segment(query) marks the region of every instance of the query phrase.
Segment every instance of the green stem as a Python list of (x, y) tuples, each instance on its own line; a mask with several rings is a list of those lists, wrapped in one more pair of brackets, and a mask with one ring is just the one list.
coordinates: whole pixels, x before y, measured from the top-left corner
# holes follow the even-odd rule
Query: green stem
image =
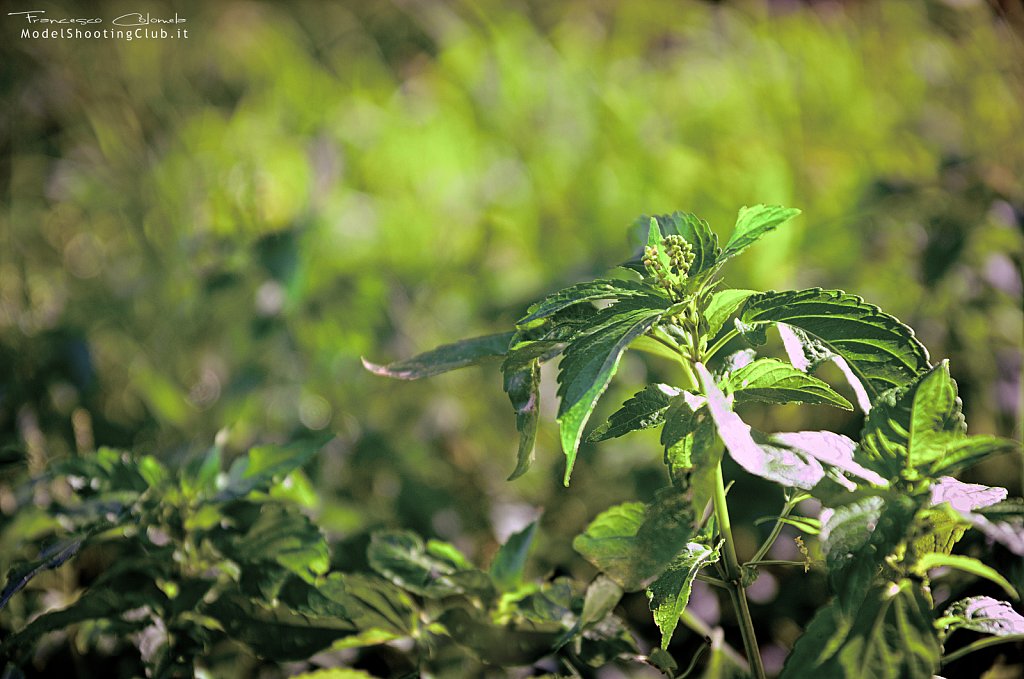
[(728, 584), (723, 580), (702, 573), (698, 573), (696, 576), (697, 579), (717, 587), (724, 589), (728, 589)]
[(765, 679), (765, 672), (759, 652), (754, 628), (742, 581), (742, 574), (735, 547), (735, 543), (732, 532), (725, 491), (725, 487), (721, 464), (720, 462), (715, 469), (715, 484), (714, 505), (717, 524), (723, 543), (723, 565), (728, 589), (738, 620), (748, 661), (755, 679)]
[(797, 505), (801, 501), (809, 497), (807, 494), (801, 494), (789, 500), (788, 500), (782, 511), (777, 519), (772, 531), (748, 563), (753, 562), (760, 562), (768, 552), (780, 534), (782, 529), (785, 524), (785, 520)]
[(704, 357), (705, 361), (712, 357), (730, 341), (740, 333), (734, 329), (730, 329), (726, 334), (709, 349), (705, 352)]
[(984, 638), (974, 642), (942, 657), (940, 663), (945, 665), (968, 654), (997, 644), (1017, 642), (1024, 640), (1024, 634), (1015, 634), (1011, 635)]
[(805, 566), (807, 562), (803, 561), (781, 560), (752, 560), (745, 562), (744, 566)]

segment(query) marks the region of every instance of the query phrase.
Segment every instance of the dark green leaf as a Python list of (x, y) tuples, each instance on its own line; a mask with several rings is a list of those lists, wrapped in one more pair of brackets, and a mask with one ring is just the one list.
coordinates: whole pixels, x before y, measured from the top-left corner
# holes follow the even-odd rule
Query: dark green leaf
[(637, 297), (661, 296), (659, 290), (644, 282), (614, 279), (600, 279), (574, 285), (552, 294), (531, 306), (525, 316), (516, 322), (517, 327), (524, 328), (533, 326), (536, 322), (549, 317), (573, 305), (602, 300), (619, 300)]
[(680, 617), (688, 604), (693, 580), (702, 568), (718, 560), (719, 552), (706, 545), (690, 542), (660, 577), (651, 584), (647, 591), (650, 607), (656, 624), (661, 632), (661, 648), (667, 649)]
[(723, 450), (704, 398), (684, 392), (681, 396), (675, 397), (665, 415), (665, 423), (662, 430), (661, 442), (664, 447), (664, 460), (673, 483), (688, 490), (695, 515), (701, 515), (713, 495), (716, 469), (721, 460)]
[(219, 527), (209, 532), (209, 539), (221, 553), (241, 566), (243, 582), (250, 584), (255, 590), (249, 590), (250, 595), (259, 593), (268, 599), (273, 598), (289, 572), (311, 583), (329, 570), (330, 556), (326, 540), (316, 525), (294, 507), (276, 504), (230, 506), (225, 511), (223, 523), (230, 523), (229, 527)]
[(883, 394), (867, 417), (861, 439), (860, 452), (866, 462), (890, 478), (922, 472), (927, 474), (931, 468), (941, 465), (947, 450), (965, 439), (966, 428), (955, 383), (949, 376), (947, 360), (935, 367), (904, 388), (891, 390)]
[[(85, 621), (106, 619), (120, 620), (123, 613), (144, 607), (156, 610), (166, 605), (167, 598), (157, 587), (148, 574), (124, 569), (116, 571), (116, 581), (112, 578), (101, 578), (76, 601), (66, 608), (46, 613), (36, 618), (23, 629), (5, 638), (0, 649), (0, 657), (17, 649), (21, 650), (30, 648), (41, 635)], [(149, 623), (141, 622), (140, 628)]]
[(740, 315), (744, 335), (756, 344), (764, 343), (764, 329), (769, 325), (780, 323), (796, 327), (845, 361), (873, 400), (889, 388), (906, 385), (929, 368), (927, 352), (914, 336), (913, 331), (893, 317), (866, 303), (859, 297), (840, 291), (810, 290), (759, 293), (748, 299)]
[[(508, 480), (516, 479), (528, 470), (533, 460), (535, 442), (539, 418), (540, 386), (540, 361), (530, 349), (536, 349), (536, 346), (522, 347), (510, 350), (502, 365), (503, 387), (511, 402), (516, 414), (516, 424), (519, 435), (519, 441), (516, 466)], [(530, 343), (536, 345), (541, 343)]]
[(725, 260), (735, 256), (768, 233), (793, 217), (801, 213), (799, 209), (770, 205), (757, 205), (741, 208), (738, 214), (733, 233), (721, 253), (721, 259)]
[(436, 375), (460, 368), (476, 364), (487, 358), (504, 355), (515, 332), (507, 332), (468, 339), (445, 345), (411, 358), (385, 365), (374, 364), (363, 357), (362, 361), (365, 368), (375, 374), (405, 380), (413, 380)]
[(664, 421), (664, 415), (669, 406), (670, 400), (681, 393), (679, 389), (663, 384), (653, 384), (646, 387), (625, 402), (622, 407), (611, 416), (609, 420), (591, 432), (587, 441), (597, 442), (622, 436), (632, 431), (656, 427)]
[(600, 311), (594, 316), (592, 327), (597, 328), (571, 343), (565, 351), (560, 365), (558, 394), (561, 400), (558, 415), (562, 447), (567, 459), (564, 482), (568, 485), (583, 429), (597, 402), (606, 389), (619, 364), (622, 354), (632, 341), (644, 333), (656, 323), (665, 308), (666, 300), (648, 297), (616, 304)]
[(730, 374), (723, 386), (734, 394), (737, 402), (752, 400), (774, 403), (802, 403), (831, 405), (852, 411), (852, 405), (824, 382), (798, 370), (786, 362), (770, 358), (765, 358), (754, 361)]
[(489, 595), (492, 586), (486, 574), (470, 567), (463, 557), (450, 544), (437, 542), (424, 543), (418, 535), (408, 531), (387, 531), (372, 534), (367, 554), (371, 567), (399, 586), (417, 594), (430, 598), (441, 598), (452, 595), (468, 593)]
[(839, 508), (824, 521), (820, 537), (831, 584), (838, 595), (839, 604), (846, 610), (855, 610), (874, 579), (884, 566), (886, 557), (893, 553), (909, 532), (917, 507), (916, 501), (902, 494), (893, 493), (885, 496), (873, 496)]
[(657, 215), (655, 219), (663, 235), (680, 235), (690, 244), (694, 255), (694, 259), (688, 273), (691, 279), (699, 278), (702, 273), (713, 270), (717, 263), (721, 250), (718, 246), (718, 236), (710, 227), (706, 221), (690, 213), (675, 212), (669, 215)]
[(70, 559), (78, 552), (85, 540), (86, 536), (76, 536), (60, 540), (41, 551), (37, 559), (29, 563), (12, 567), (8, 573), (6, 585), (0, 594), (0, 610), (4, 607), (13, 595), (25, 587), (32, 578), (44, 571), (58, 568)]
[(494, 583), (500, 590), (507, 591), (516, 588), (521, 582), (528, 554), (536, 532), (537, 522), (532, 522), (520, 531), (511, 535), (504, 545), (499, 549), (492, 562), (489, 571)]
[(204, 607), (204, 612), (218, 620), (229, 636), (248, 645), (257, 656), (279, 661), (302, 660), (328, 647), (337, 640), (352, 635), (357, 631), (350, 621), (334, 617), (318, 617), (294, 612), (282, 605), (264, 606), (238, 594), (226, 593)]
[(1024, 634), (1024, 617), (1015, 611), (1009, 603), (1001, 601), (985, 596), (975, 596), (957, 601), (945, 611), (943, 620), (946, 629), (950, 631), (960, 628), (997, 636)]
[(913, 581), (903, 580), (899, 583), (883, 583), (873, 588), (855, 614), (844, 614), (836, 603), (820, 609), (802, 637), (798, 640), (781, 673), (780, 679), (804, 679), (808, 677), (822, 677), (830, 679), (930, 679), (938, 667), (941, 649), (930, 619), (928, 598)]
[(452, 608), (443, 613), (439, 619), (455, 642), (470, 649), (485, 662), (500, 666), (528, 665), (550, 653), (562, 632), (562, 626), (556, 623), (538, 624), (526, 624), (519, 626), (493, 624), (487, 617), (479, 612), (460, 608)]
[(935, 462), (927, 467), (927, 473), (932, 476), (955, 474), (974, 465), (991, 456), (1020, 450), (1020, 443), (1009, 439), (985, 435), (976, 435), (965, 438), (944, 441), (945, 447), (944, 453), (936, 458)]
[(707, 326), (707, 335), (713, 338), (724, 326), (726, 321), (735, 314), (749, 297), (756, 294), (754, 290), (736, 289), (725, 289), (714, 294), (704, 311), (704, 315)]
[(650, 505), (634, 502), (617, 505), (603, 512), (590, 523), (585, 532), (575, 538), (572, 547), (591, 563), (614, 580), (627, 591), (637, 591), (644, 588), (665, 570), (685, 546), (692, 535), (692, 512), (685, 498), (673, 489), (665, 489)]

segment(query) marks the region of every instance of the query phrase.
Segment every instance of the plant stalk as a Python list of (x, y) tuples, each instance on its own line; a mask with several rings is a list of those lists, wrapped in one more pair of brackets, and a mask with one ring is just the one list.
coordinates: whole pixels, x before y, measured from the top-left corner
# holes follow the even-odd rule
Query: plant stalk
[(721, 463), (716, 466), (714, 505), (717, 524), (723, 543), (723, 563), (727, 586), (739, 623), (745, 651), (753, 676), (757, 679), (765, 679), (766, 675), (760, 655), (752, 620), (742, 581), (742, 572), (737, 556), (726, 499), (724, 480)]

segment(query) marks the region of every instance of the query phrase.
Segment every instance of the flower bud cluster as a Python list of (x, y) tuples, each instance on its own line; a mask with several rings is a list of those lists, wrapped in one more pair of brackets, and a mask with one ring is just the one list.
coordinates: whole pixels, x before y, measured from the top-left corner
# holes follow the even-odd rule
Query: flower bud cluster
[(672, 267), (676, 270), (680, 277), (685, 277), (694, 261), (695, 257), (692, 247), (689, 242), (679, 235), (671, 235), (663, 238), (663, 244), (670, 261)]
[(642, 264), (651, 276), (657, 280), (658, 285), (670, 291), (680, 287), (687, 277), (687, 273), (692, 265), (695, 257), (691, 245), (680, 235), (671, 235), (662, 239), (661, 244), (668, 259), (668, 266), (662, 261), (656, 248), (652, 246), (645, 247)]

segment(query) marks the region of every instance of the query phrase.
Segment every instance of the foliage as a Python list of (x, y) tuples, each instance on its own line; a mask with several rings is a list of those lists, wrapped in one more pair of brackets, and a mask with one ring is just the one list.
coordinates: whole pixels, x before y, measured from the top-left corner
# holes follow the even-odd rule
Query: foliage
[[(1022, 556), (1020, 524), (977, 517), (1006, 498), (1006, 489), (963, 483), (948, 475), (996, 454), (1019, 449), (1013, 441), (987, 436), (970, 436), (947, 360), (931, 366), (926, 350), (909, 327), (853, 294), (817, 289), (763, 293), (721, 290), (717, 270), (729, 259), (798, 213), (781, 207), (757, 206), (740, 210), (732, 237), (723, 248), (706, 222), (686, 212), (650, 218), (642, 258), (626, 263), (621, 277), (574, 285), (536, 302), (517, 323), (515, 333), (466, 341), (461, 347), (489, 346), (496, 337), (509, 338), (502, 370), (538, 380), (536, 365), (559, 356), (558, 418), (568, 485), (584, 428), (628, 347), (648, 348), (677, 362), (682, 380), (677, 385), (651, 384), (633, 396), (589, 437), (600, 440), (660, 425), (671, 484), (648, 503), (630, 502), (610, 507), (594, 519), (572, 546), (600, 572), (592, 587), (608, 582), (627, 592), (646, 589), (666, 649), (700, 573), (731, 595), (752, 675), (765, 677), (745, 593), (780, 532), (773, 531), (751, 560), (738, 561), (721, 464), (724, 451), (745, 471), (785, 487), (788, 499), (777, 522), (818, 519), (824, 564), (835, 597), (818, 612), (782, 670), (781, 677), (931, 677), (940, 667), (946, 630), (962, 627), (1010, 637), (1024, 632), (1019, 617), (1007, 603), (984, 600), (992, 614), (980, 613), (977, 599), (952, 606), (936, 624), (929, 579), (939, 566), (990, 579), (1016, 600), (1019, 592), (1004, 576), (975, 558), (951, 552), (969, 526), (985, 526), (986, 534)], [(755, 432), (733, 408), (745, 401), (821, 404), (850, 409), (851, 404), (828, 384), (808, 374), (829, 361), (838, 365), (866, 416), (859, 442), (830, 431)], [(367, 365), (377, 374), (405, 378), (430, 374), (449, 365), (448, 349), (387, 366)], [(731, 339), (740, 335), (752, 348), (765, 346), (770, 328), (776, 329), (787, 360), (757, 356), (750, 348), (722, 356)], [(522, 473), (535, 437), (536, 417), (520, 425), (521, 446), (516, 474)], [(820, 517), (789, 516), (799, 500), (813, 498), (823, 506)], [(468, 349), (459, 363), (482, 360), (491, 353)], [(538, 389), (531, 385), (530, 406), (537, 409)], [(522, 412), (516, 394), (509, 392), (518, 414)], [(733, 328), (723, 321), (735, 314)]]
[[(575, 0), (462, 3), (202, 3), (186, 0), (174, 6), (193, 30), (189, 41), (1, 40), (0, 99), (8, 110), (0, 233), (0, 573), (39, 573), (0, 610), (0, 638), (75, 600), (119, 553), (112, 539), (92, 543), (57, 569), (46, 568), (74, 551), (76, 538), (52, 526), (45, 509), (68, 496), (31, 482), (69, 457), (89, 458), (100, 445), (154, 457), (175, 476), (217, 436), (228, 462), (264, 441), (289, 441), (326, 431), (337, 436), (293, 477), (303, 510), (329, 540), (333, 572), (367, 572), (370, 534), (398, 527), (455, 544), (476, 563), (487, 564), (498, 544), (545, 506), (526, 578), (590, 580), (593, 568), (572, 550), (573, 537), (611, 504), (653, 498), (663, 479), (657, 447), (664, 411), (641, 416), (653, 429), (592, 447), (584, 429), (570, 490), (562, 489), (556, 430), (554, 360), (505, 371), (505, 393), (489, 382), (495, 373), (476, 367), (415, 384), (389, 384), (360, 369), (358, 357), (407, 356), (460, 335), (501, 330), (541, 291), (592, 278), (623, 255), (622, 225), (639, 212), (686, 205), (707, 219), (725, 247), (736, 206), (756, 199), (804, 206), (810, 218), (787, 223), (769, 236), (771, 245), (743, 252), (727, 268), (730, 285), (708, 308), (709, 334), (729, 323), (750, 290), (817, 286), (852, 289), (914, 327), (935, 356), (947, 356), (973, 432), (1019, 436), (1022, 224), (1024, 158), (1012, 23), (980, 2), (828, 3), (588, 3)], [(770, 673), (825, 595), (825, 570), (764, 566), (750, 608)], [(90, 632), (49, 633), (35, 649), (32, 669), (60, 675), (140, 675), (136, 645), (128, 638)], [(732, 391), (737, 412), (758, 431), (792, 433), (825, 428), (859, 440), (860, 411), (765, 403), (752, 392)], [(763, 505), (780, 486), (747, 473), (723, 456), (739, 552), (750, 554), (774, 526)], [(975, 510), (957, 552), (977, 556), (1021, 587), (1020, 559), (1006, 548), (984, 549), (989, 533), (1013, 542), (1022, 514), (1013, 500)], [(672, 365), (643, 337), (627, 351), (590, 421), (595, 424), (646, 384), (677, 384)], [(688, 436), (686, 405), (675, 402), (667, 437), (669, 473), (686, 477), (710, 425)], [(283, 675), (305, 668), (253, 658), (240, 642), (215, 647), (216, 676)], [(1020, 490), (1019, 458), (1006, 454), (948, 472), (979, 484)], [(698, 664), (729, 665), (734, 654), (715, 629), (692, 634), (680, 624), (668, 649), (683, 659), (712, 640)], [(400, 641), (321, 657), (386, 676), (408, 649)], [(659, 642), (643, 592), (626, 594), (616, 610), (645, 649)], [(735, 622), (698, 578), (691, 611), (737, 640)], [(933, 589), (938, 607), (974, 593), (1006, 598), (994, 583), (964, 591), (973, 576), (951, 572)], [(67, 1), (48, 10), (73, 16), (120, 15), (120, 3)], [(790, 516), (770, 558), (800, 560)], [(858, 403), (831, 363), (814, 372), (848, 403)], [(962, 532), (960, 519), (934, 507), (921, 519)], [(521, 437), (518, 464), (501, 456), (517, 430), (537, 437)], [(779, 447), (809, 469), (814, 455)], [(517, 417), (495, 417), (510, 396)]]

